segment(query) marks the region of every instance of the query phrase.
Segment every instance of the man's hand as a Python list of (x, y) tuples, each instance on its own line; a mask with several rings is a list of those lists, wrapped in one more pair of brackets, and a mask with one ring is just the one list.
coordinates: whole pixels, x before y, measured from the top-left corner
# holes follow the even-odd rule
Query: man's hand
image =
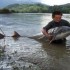
[(44, 29), (42, 29), (42, 33), (50, 40), (52, 40), (53, 36), (49, 33), (45, 31), (47, 30)]
[(47, 34), (46, 37), (50, 40), (52, 40), (53, 36), (51, 34)]

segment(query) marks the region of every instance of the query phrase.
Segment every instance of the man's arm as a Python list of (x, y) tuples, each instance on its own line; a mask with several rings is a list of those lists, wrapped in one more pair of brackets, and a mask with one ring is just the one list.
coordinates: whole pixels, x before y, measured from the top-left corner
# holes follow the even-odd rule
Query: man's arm
[(42, 32), (50, 41), (52, 39), (52, 35), (49, 34), (48, 31), (46, 31), (43, 27)]
[(70, 24), (67, 20), (67, 24), (70, 28)]
[(63, 21), (63, 22), (66, 26), (70, 27), (70, 23), (66, 20)]

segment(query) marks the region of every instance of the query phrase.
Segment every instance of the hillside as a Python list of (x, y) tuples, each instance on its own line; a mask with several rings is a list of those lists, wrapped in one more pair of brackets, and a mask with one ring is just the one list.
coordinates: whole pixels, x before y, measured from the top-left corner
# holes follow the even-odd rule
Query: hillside
[(6, 8), (12, 11), (12, 12), (16, 12), (29, 13), (46, 13), (49, 12), (47, 13), (51, 12), (50, 13), (54, 11), (55, 10), (60, 10), (64, 13), (70, 13), (70, 3), (62, 5), (58, 5), (50, 6), (38, 3), (36, 4), (15, 4), (9, 5), (6, 7), (4, 8)]
[(12, 4), (14, 5), (10, 5), (5, 8), (15, 11), (13, 12), (17, 12), (30, 13), (46, 13), (47, 9), (48, 11), (48, 6), (47, 5), (39, 4)]

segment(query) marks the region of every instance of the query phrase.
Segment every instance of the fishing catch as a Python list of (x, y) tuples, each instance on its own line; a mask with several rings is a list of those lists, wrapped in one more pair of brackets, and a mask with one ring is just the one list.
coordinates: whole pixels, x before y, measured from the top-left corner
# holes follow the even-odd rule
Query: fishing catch
[(48, 32), (52, 35), (52, 39), (50, 40), (50, 44), (51, 43), (56, 40), (63, 39), (70, 35), (70, 27), (66, 26), (59, 26), (61, 27), (56, 27), (49, 30)]

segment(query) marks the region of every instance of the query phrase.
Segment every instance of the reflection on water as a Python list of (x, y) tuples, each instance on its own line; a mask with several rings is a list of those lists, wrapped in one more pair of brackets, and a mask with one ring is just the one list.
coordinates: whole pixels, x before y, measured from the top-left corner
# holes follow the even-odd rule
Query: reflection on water
[[(66, 46), (66, 43), (58, 44), (48, 44), (49, 42), (48, 41), (44, 39), (45, 40), (42, 39), (40, 40), (36, 37), (38, 36), (33, 36), (35, 37), (31, 37), (36, 40), (42, 44), (42, 48), (45, 52), (46, 51), (47, 56), (48, 54), (49, 60), (47, 59), (43, 62), (46, 62), (43, 64), (48, 65), (48, 67), (44, 68), (43, 66), (44, 70), (48, 69), (46, 70), (67, 70), (65, 69), (69, 70), (70, 69), (69, 65), (70, 63), (70, 49), (69, 51), (70, 46)], [(67, 42), (67, 41), (66, 40), (66, 42)], [(46, 61), (47, 60), (49, 61)], [(49, 65), (48, 64), (49, 62)]]
[[(5, 39), (1, 39), (0, 42), (0, 70), (70, 70), (70, 65), (69, 67), (70, 63), (70, 39), (69, 39), (70, 37), (67, 37), (67, 41), (65, 43), (59, 44), (49, 44), (49, 40), (48, 42), (47, 40), (42, 38), (43, 39), (38, 39), (42, 36), (38, 36), (41, 32), (42, 27), (48, 23), (51, 19), (51, 14), (45, 13), (46, 14), (39, 13), (41, 14), (25, 14), (27, 13), (23, 14), (19, 13), (20, 14), (12, 14), (6, 15), (8, 14), (1, 15), (0, 13), (0, 26), (1, 28), (4, 32), (6, 36), (10, 36), (9, 37), (5, 37)], [(15, 38), (14, 39), (11, 37), (14, 31), (16, 31), (23, 37)], [(66, 20), (70, 21), (68, 17), (70, 16), (70, 14), (68, 15), (65, 14), (63, 18), (68, 19)]]

